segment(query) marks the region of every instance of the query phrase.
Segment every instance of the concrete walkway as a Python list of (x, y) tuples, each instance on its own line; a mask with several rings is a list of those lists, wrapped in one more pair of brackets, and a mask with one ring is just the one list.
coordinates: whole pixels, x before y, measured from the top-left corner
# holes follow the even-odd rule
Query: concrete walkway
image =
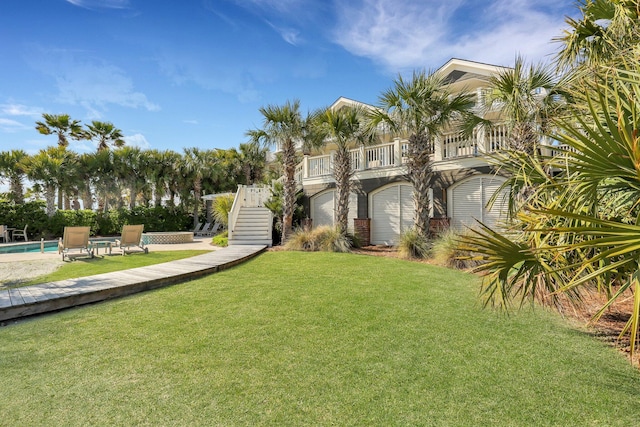
[(23, 287), (0, 291), (0, 321), (10, 320), (124, 296), (177, 283), (213, 273), (238, 264), (257, 255), (267, 249), (262, 245), (239, 245), (225, 248), (201, 255), (185, 259), (133, 269)]

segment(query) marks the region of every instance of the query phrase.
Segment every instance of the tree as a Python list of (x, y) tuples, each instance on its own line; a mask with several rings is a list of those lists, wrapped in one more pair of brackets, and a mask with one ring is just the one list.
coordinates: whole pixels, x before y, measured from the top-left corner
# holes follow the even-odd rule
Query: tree
[[(637, 58), (631, 58), (624, 67), (613, 68), (606, 66), (594, 68), (594, 74), (574, 88), (584, 96), (585, 104), (571, 105), (570, 114), (554, 118), (556, 129), (550, 136), (569, 147), (562, 156), (552, 159), (550, 165), (555, 167), (556, 173), (537, 187), (526, 214), (521, 214), (509, 230), (500, 232), (484, 227), (463, 238), (461, 248), (478, 254), (475, 258), (485, 262), (477, 269), (484, 272), (484, 292), (489, 303), (508, 306), (515, 300), (525, 301), (537, 299), (556, 304), (565, 295), (569, 301), (578, 301), (582, 292), (596, 290), (604, 293), (609, 299), (594, 316), (595, 321), (616, 301), (633, 294), (635, 302), (629, 321), (622, 332), (629, 333), (632, 355), (635, 349), (640, 323), (640, 272), (638, 261), (640, 254), (640, 193), (638, 135), (640, 124), (640, 63)], [(538, 170), (550, 164), (536, 166)]]
[(94, 141), (97, 145), (97, 151), (107, 150), (111, 147), (115, 147), (119, 148), (124, 146), (125, 144), (123, 137), (122, 131), (109, 122), (92, 121), (92, 125), (87, 125), (87, 132), (88, 138)]
[(249, 185), (262, 181), (266, 164), (266, 155), (268, 150), (255, 141), (240, 144), (240, 159), (242, 171), (244, 173), (245, 183)]
[(41, 150), (35, 155), (31, 156), (27, 165), (27, 175), (30, 179), (43, 185), (45, 190), (46, 206), (47, 216), (52, 217), (55, 213), (55, 195), (56, 189), (61, 187), (61, 185), (64, 180), (65, 169), (69, 167), (70, 158), (68, 153), (62, 145), (57, 147), (51, 147)]
[(542, 64), (526, 66), (523, 58), (517, 55), (514, 67), (499, 72), (489, 78), (490, 92), (487, 99), (487, 110), (496, 109), (500, 111), (500, 120), (506, 120), (509, 128), (508, 149), (519, 151), (531, 155), (535, 154), (541, 137), (548, 128), (550, 120), (560, 109), (567, 95), (559, 84), (553, 72)]
[(293, 217), (295, 206), (297, 184), (295, 180), (296, 150), (298, 144), (301, 146), (314, 137), (310, 129), (311, 117), (303, 118), (300, 112), (300, 104), (297, 99), (292, 102), (288, 101), (282, 106), (270, 105), (260, 108), (260, 112), (264, 117), (262, 129), (250, 130), (246, 133), (253, 142), (262, 143), (269, 146), (275, 146), (281, 150), (282, 156), (282, 164), (284, 179), (283, 218), (282, 242), (285, 242), (292, 232)]
[(10, 189), (10, 198), (17, 204), (24, 204), (24, 193), (23, 182), (26, 175), (28, 159), (30, 157), (22, 150), (12, 150), (7, 152), (0, 152), (0, 176), (6, 177), (9, 181)]
[(191, 183), (191, 187), (193, 198), (193, 207), (194, 227), (197, 225), (199, 217), (199, 209), (201, 201), (202, 191), (202, 183), (205, 176), (214, 166), (213, 153), (207, 150), (205, 151), (193, 147), (184, 149), (181, 166), (181, 170), (186, 182)]
[(392, 88), (384, 92), (379, 99), (379, 108), (369, 111), (370, 126), (374, 128), (380, 125), (387, 125), (392, 132), (399, 136), (408, 136), (409, 146), (407, 157), (407, 175), (414, 188), (414, 203), (415, 209), (414, 226), (419, 235), (426, 239), (429, 223), (429, 190), (433, 176), (430, 157), (433, 152), (434, 139), (453, 125), (455, 121), (464, 119), (472, 124), (478, 120), (469, 112), (474, 105), (473, 95), (463, 92), (454, 94), (448, 89), (446, 79), (438, 73), (427, 74), (422, 71), (415, 72), (409, 81), (400, 76), (396, 80)]
[(370, 130), (365, 126), (363, 110), (356, 107), (344, 107), (337, 110), (328, 108), (317, 115), (316, 120), (318, 131), (327, 145), (334, 145), (336, 149), (333, 164), (333, 173), (336, 184), (337, 201), (335, 209), (335, 215), (338, 232), (346, 234), (348, 226), (348, 207), (351, 188), (350, 179), (353, 173), (350, 150), (358, 146), (370, 143), (373, 137)]
[(133, 209), (136, 205), (137, 196), (142, 192), (147, 184), (147, 157), (141, 149), (137, 147), (123, 147), (114, 151), (113, 159), (115, 174), (120, 182), (122, 183), (122, 187), (127, 189), (129, 194), (129, 209)]
[(637, 27), (640, 14), (637, 0), (583, 0), (577, 3), (582, 16), (579, 20), (567, 16), (566, 21), (570, 28), (564, 31), (562, 36), (553, 39), (562, 45), (555, 59), (559, 68), (585, 68), (590, 69), (597, 66), (614, 62), (618, 62), (640, 43), (640, 32)]
[(58, 145), (61, 147), (67, 147), (69, 144), (69, 138), (77, 140), (85, 139), (86, 135), (82, 129), (80, 121), (76, 120), (71, 120), (69, 115), (65, 114), (56, 115), (43, 113), (44, 121), (36, 121), (36, 130), (40, 133), (44, 135), (56, 134), (58, 138)]

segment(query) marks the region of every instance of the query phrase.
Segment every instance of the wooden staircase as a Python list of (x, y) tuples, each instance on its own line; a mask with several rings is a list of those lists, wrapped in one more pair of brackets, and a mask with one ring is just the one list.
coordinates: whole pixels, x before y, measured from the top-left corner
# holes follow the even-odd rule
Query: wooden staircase
[(241, 207), (238, 214), (237, 219), (229, 238), (228, 245), (272, 245), (271, 226), (272, 216), (271, 211), (263, 207)]
[(239, 185), (229, 217), (228, 233), (228, 242), (229, 246), (240, 245), (263, 245), (272, 246), (272, 233), (273, 215), (271, 211), (264, 206), (264, 202), (270, 197), (270, 190), (266, 187), (246, 186)]

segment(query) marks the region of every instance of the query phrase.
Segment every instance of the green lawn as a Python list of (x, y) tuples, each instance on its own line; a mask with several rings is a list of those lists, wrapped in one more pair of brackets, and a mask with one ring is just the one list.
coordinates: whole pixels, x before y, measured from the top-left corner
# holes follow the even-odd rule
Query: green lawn
[(27, 285), (68, 279), (140, 267), (172, 261), (191, 257), (210, 252), (205, 250), (185, 250), (183, 251), (165, 251), (151, 252), (147, 254), (141, 253), (135, 253), (124, 256), (108, 256), (89, 258), (78, 258), (70, 262), (65, 263), (58, 269), (52, 273), (32, 279), (22, 285)]
[(477, 277), (455, 271), (393, 259), (345, 254), (268, 252), (249, 262), (205, 278), (122, 299), (48, 315), (0, 328), (0, 425), (175, 425), (232, 426), (236, 425), (437, 426), (636, 426), (640, 417), (640, 374), (616, 351), (543, 309), (506, 316), (479, 307)]

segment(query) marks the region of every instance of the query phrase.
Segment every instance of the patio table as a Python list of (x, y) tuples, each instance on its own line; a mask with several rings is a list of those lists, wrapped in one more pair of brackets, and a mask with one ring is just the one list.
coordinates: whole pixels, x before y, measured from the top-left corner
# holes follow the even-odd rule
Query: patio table
[(113, 241), (111, 240), (92, 240), (90, 243), (92, 248), (94, 248), (95, 246), (97, 256), (99, 254), (99, 250), (100, 246), (105, 248), (105, 253), (106, 255), (107, 251), (107, 249), (110, 256), (112, 252), (112, 247)]

